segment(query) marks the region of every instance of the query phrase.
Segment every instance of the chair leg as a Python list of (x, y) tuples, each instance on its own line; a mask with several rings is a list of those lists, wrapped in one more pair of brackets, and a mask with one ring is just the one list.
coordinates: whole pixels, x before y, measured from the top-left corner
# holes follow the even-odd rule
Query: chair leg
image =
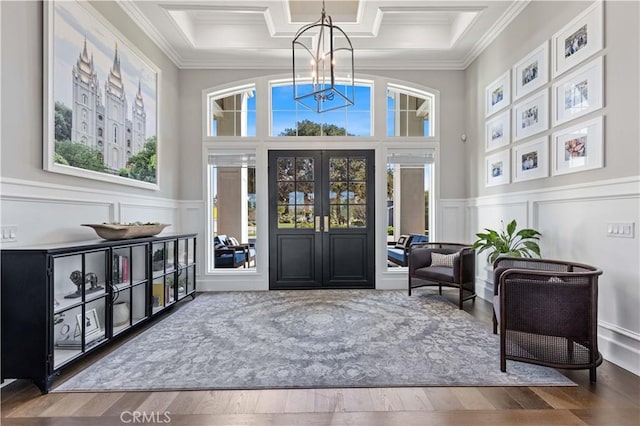
[(492, 315), (493, 329), (493, 334), (497, 334), (497, 324), (498, 326), (497, 319), (495, 313), (495, 311), (494, 310)]
[(439, 285), (439, 295), (442, 295), (442, 287), (443, 286)]
[(463, 308), (463, 298), (464, 296), (462, 284), (460, 287), (459, 298), (459, 309), (462, 310)]
[(590, 378), (590, 382), (592, 383), (596, 383), (596, 367), (592, 367), (594, 368), (590, 368), (589, 372)]
[(411, 289), (412, 291), (411, 282), (411, 276), (409, 276), (408, 281), (408, 295), (411, 296)]

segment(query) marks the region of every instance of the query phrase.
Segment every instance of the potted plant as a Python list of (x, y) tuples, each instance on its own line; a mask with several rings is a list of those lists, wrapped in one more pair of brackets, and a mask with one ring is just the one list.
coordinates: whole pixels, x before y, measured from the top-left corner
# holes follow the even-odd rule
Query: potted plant
[(502, 221), (502, 229), (498, 231), (491, 229), (485, 228), (486, 233), (477, 233), (478, 240), (474, 242), (473, 247), (479, 254), (487, 249), (489, 254), (487, 260), (489, 264), (493, 264), (497, 258), (501, 256), (524, 257), (534, 257), (534, 255), (541, 257), (539, 246), (537, 242), (542, 234), (536, 230), (528, 228), (522, 229), (516, 232), (517, 224), (515, 219), (506, 225), (506, 232)]
[(164, 248), (161, 248), (154, 251), (152, 258), (153, 271), (159, 271), (164, 269), (164, 265), (165, 253)]

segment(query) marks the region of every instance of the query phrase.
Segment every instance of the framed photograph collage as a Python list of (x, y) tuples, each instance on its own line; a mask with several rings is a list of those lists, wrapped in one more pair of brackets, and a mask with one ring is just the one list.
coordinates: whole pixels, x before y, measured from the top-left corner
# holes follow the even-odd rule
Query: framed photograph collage
[(604, 108), (604, 55), (593, 57), (603, 49), (603, 2), (596, 2), (554, 34), (550, 41), (546, 41), (530, 52), (485, 88), (485, 187), (493, 186), (548, 177), (604, 167), (604, 119), (602, 115), (581, 121), (577, 119)]

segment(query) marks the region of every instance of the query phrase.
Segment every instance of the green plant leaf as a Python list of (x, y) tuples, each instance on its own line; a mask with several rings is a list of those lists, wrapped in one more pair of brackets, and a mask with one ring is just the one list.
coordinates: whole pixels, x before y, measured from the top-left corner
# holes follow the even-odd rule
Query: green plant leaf
[(539, 257), (541, 257), (541, 253), (538, 244), (532, 241), (525, 241), (524, 244), (526, 248), (530, 251), (534, 253)]
[(537, 237), (542, 235), (537, 231), (536, 230), (527, 228), (528, 229), (523, 229), (519, 231), (516, 235), (524, 239), (531, 238), (540, 239)]
[(484, 232), (477, 233), (478, 240), (473, 243), (472, 247), (479, 253), (486, 251), (490, 252), (487, 258), (488, 263), (493, 263), (500, 256), (524, 257), (530, 258), (536, 255), (541, 258), (541, 252), (539, 246), (536, 241), (540, 240), (542, 234), (536, 230), (529, 228), (522, 229), (517, 232), (517, 223), (515, 219), (507, 223), (506, 230), (503, 221), (500, 231), (484, 228)]

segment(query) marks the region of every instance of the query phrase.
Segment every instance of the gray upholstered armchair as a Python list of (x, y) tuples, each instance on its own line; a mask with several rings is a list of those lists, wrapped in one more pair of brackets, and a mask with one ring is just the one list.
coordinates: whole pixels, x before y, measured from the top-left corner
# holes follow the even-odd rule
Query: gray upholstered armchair
[(412, 245), (409, 253), (408, 266), (408, 294), (411, 295), (412, 288), (438, 285), (440, 294), (442, 294), (442, 286), (459, 288), (459, 308), (462, 309), (463, 302), (470, 299), (475, 300), (475, 252), (469, 245), (454, 243), (442, 243), (432, 242)]
[(603, 272), (599, 269), (588, 265), (556, 260), (501, 257), (494, 264), (494, 334), (500, 328), (500, 369), (506, 371), (506, 359), (568, 369), (590, 369), (590, 381), (596, 382), (596, 367), (602, 363), (602, 357), (598, 350), (597, 339), (598, 278)]

